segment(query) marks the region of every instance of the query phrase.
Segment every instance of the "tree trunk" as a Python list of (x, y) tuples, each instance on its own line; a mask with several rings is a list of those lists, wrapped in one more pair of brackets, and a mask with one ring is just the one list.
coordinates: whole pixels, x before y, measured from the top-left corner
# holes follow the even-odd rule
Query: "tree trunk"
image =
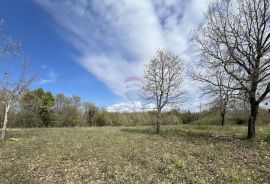
[(161, 112), (159, 109), (157, 112), (156, 127), (157, 125), (156, 129), (157, 127), (157, 132), (155, 133), (159, 134), (160, 132), (160, 116)]
[(220, 120), (221, 126), (223, 126), (225, 125), (225, 118), (226, 110), (224, 109), (222, 109), (220, 114), (221, 116), (221, 122)]
[(250, 103), (250, 116), (248, 122), (248, 137), (246, 138), (251, 139), (255, 138), (256, 135), (255, 130), (255, 124), (258, 112), (258, 105), (255, 103)]
[(221, 113), (221, 126), (224, 126), (225, 124), (225, 114)]
[(0, 140), (3, 141), (5, 139), (6, 129), (8, 121), (8, 114), (10, 109), (11, 103), (11, 101), (9, 101), (7, 105), (5, 107), (5, 111), (4, 120), (2, 132)]

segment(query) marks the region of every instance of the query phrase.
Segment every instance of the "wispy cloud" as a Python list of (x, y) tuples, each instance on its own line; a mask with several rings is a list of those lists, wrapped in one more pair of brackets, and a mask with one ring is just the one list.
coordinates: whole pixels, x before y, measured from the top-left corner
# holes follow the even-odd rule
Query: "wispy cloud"
[[(47, 0), (33, 0), (46, 10), (57, 22), (60, 34), (65, 40), (73, 45), (76, 50), (80, 53), (76, 59), (85, 69), (95, 75), (101, 81), (111, 88), (114, 93), (118, 95), (123, 95), (123, 88), (125, 79), (133, 75), (141, 76), (143, 73), (143, 67), (153, 55), (157, 48), (165, 48), (178, 54), (184, 58), (186, 65), (190, 65), (192, 62), (190, 47), (191, 33), (194, 28), (203, 22), (203, 12), (207, 6), (207, 1), (189, 0), (126, 0), (104, 0), (106, 1), (94, 0), (90, 1), (84, 0), (72, 1), (74, 0), (61, 0), (57, 1)], [(198, 102), (193, 97), (189, 103)], [(192, 89), (187, 84), (187, 89)]]
[(43, 85), (56, 82), (56, 81), (58, 74), (55, 72), (51, 70), (52, 71), (49, 71), (47, 76), (44, 78), (39, 79), (35, 84), (38, 85)]

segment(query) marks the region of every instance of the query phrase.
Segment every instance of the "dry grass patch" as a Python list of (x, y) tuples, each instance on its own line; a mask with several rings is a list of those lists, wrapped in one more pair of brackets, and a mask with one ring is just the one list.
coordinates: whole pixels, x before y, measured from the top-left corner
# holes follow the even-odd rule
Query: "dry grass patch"
[[(110, 127), (104, 128), (53, 128), (10, 130), (6, 142), (0, 144), (0, 183), (266, 183), (270, 181), (270, 148), (269, 141), (270, 130), (269, 126), (259, 127), (258, 138), (252, 143), (242, 139), (246, 132), (246, 127), (228, 127), (188, 125), (162, 127), (161, 135), (154, 135), (152, 127), (136, 127), (128, 128), (124, 127), (114, 128)], [(232, 138), (227, 140), (215, 138), (219, 136)]]

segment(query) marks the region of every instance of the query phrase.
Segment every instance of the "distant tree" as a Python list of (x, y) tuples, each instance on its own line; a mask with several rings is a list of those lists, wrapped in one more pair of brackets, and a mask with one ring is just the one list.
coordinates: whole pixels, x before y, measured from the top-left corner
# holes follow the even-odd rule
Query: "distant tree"
[(77, 96), (67, 97), (65, 95), (61, 94), (57, 94), (55, 97), (55, 104), (53, 109), (60, 120), (62, 126), (74, 126), (78, 124), (81, 120), (81, 118), (83, 114), (83, 112), (81, 112), (81, 108), (82, 104), (80, 97)]
[(177, 56), (170, 52), (161, 49), (156, 51), (156, 56), (150, 60), (150, 64), (146, 65), (144, 76), (144, 85), (143, 83), (144, 99), (147, 101), (155, 103), (157, 112), (156, 120), (157, 132), (158, 134), (160, 131), (160, 118), (162, 109), (167, 105), (173, 105), (181, 103), (183, 100), (184, 93), (181, 88), (182, 86), (184, 69), (182, 60)]
[(220, 113), (221, 118), (220, 121), (221, 126), (225, 126), (225, 117), (229, 103), (232, 101), (235, 96), (238, 96), (238, 91), (234, 91), (234, 86), (235, 84), (232, 78), (233, 77), (228, 76), (224, 70), (222, 68), (218, 67), (213, 67), (209, 66), (207, 69), (207, 67), (202, 71), (204, 72), (193, 72), (192, 77), (195, 80), (200, 81), (203, 83), (203, 87), (201, 87), (202, 93), (203, 91), (203, 96), (206, 95), (211, 98), (209, 103), (211, 107), (211, 108), (218, 109)]
[(54, 104), (55, 100), (51, 92), (46, 92), (42, 89), (40, 88), (35, 90), (27, 92), (23, 97), (22, 99), (27, 106), (38, 114), (42, 121), (44, 126), (47, 127), (49, 126), (51, 114), (50, 110)]
[(91, 126), (96, 126), (96, 122), (95, 119), (99, 111), (98, 107), (92, 103), (88, 102), (84, 102), (83, 104), (84, 108), (84, 116), (86, 119), (87, 124)]
[(110, 121), (110, 117), (109, 117), (107, 112), (102, 110), (100, 110), (95, 116), (94, 120), (95, 122), (95, 126), (99, 126), (99, 127), (103, 126), (110, 125), (111, 119)]
[(206, 17), (207, 23), (199, 29), (194, 38), (202, 55), (209, 58), (208, 60), (202, 60), (208, 62), (213, 66), (221, 67), (226, 71), (227, 75), (233, 78), (237, 85), (236, 84), (235, 90), (240, 90), (247, 96), (250, 106), (250, 115), (248, 123), (248, 138), (251, 139), (255, 137), (255, 124), (258, 112), (259, 105), (265, 98), (270, 91), (270, 23), (270, 0), (215, 0), (209, 7)]
[(65, 103), (66, 105), (66, 96), (65, 98), (64, 94), (60, 93), (61, 94), (57, 94), (55, 97), (54, 111), (58, 114), (63, 114)]

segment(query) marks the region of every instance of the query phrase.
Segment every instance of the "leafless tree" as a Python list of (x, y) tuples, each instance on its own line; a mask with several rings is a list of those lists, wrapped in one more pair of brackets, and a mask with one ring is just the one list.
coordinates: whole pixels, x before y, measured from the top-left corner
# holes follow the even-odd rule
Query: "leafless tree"
[(6, 60), (7, 58), (13, 56), (11, 57), (19, 56), (20, 54), (19, 52), (21, 45), (20, 43), (16, 42), (9, 37), (3, 34), (1, 34), (1, 28), (2, 24), (1, 23), (1, 18), (0, 20), (0, 62), (2, 62)]
[(270, 19), (270, 4), (269, 0), (217, 0), (210, 4), (207, 14), (206, 15), (207, 23), (196, 33), (194, 37), (203, 56), (211, 59), (203, 60), (213, 66), (222, 67), (226, 72), (237, 84), (234, 89), (240, 91), (247, 96), (250, 106), (250, 117), (248, 123), (248, 138), (251, 139), (255, 137), (255, 124), (258, 111), (259, 105), (265, 98), (270, 91), (270, 29), (269, 25)]
[(17, 68), (14, 66), (19, 66), (20, 69), (16, 70), (17, 75), (11, 76), (11, 73), (7, 71), (1, 74), (0, 89), (0, 100), (3, 104), (5, 113), (4, 114), (4, 118), (2, 132), (0, 139), (1, 142), (5, 139), (6, 129), (8, 121), (8, 115), (13, 103), (17, 99), (19, 98), (22, 93), (26, 90), (33, 80), (35, 76), (30, 76), (28, 72), (28, 67), (27, 63), (22, 55), (20, 50), (21, 44), (12, 40), (11, 38), (1, 33), (1, 27), (4, 20), (0, 19), (0, 62), (9, 61), (12, 57), (13, 63), (7, 65)]
[(151, 59), (149, 64), (146, 66), (144, 74), (144, 85), (143, 83), (144, 99), (149, 102), (155, 103), (157, 112), (156, 124), (157, 128), (157, 133), (161, 132), (160, 131), (160, 118), (162, 109), (166, 106), (171, 105), (179, 104), (183, 101), (184, 93), (181, 88), (183, 83), (183, 75), (184, 69), (182, 60), (177, 56), (170, 52), (160, 49), (156, 53), (155, 57)]
[(229, 103), (233, 99), (236, 94), (238, 95), (238, 93), (232, 88), (234, 88), (234, 84), (232, 79), (230, 76), (226, 75), (226, 73), (223, 69), (219, 67), (220, 68), (214, 67), (216, 68), (207, 68), (202, 72), (193, 72), (191, 77), (195, 80), (200, 81), (204, 84), (201, 88), (202, 92), (203, 92), (203, 96), (207, 95), (211, 98), (210, 103), (209, 103), (211, 107), (219, 109), (220, 114), (221, 118), (220, 124), (223, 126), (225, 125), (225, 117)]
[(13, 102), (20, 97), (21, 94), (26, 90), (33, 80), (34, 78), (28, 76), (28, 69), (27, 65), (25, 61), (22, 61), (18, 64), (22, 65), (20, 67), (20, 72), (16, 80), (9, 73), (4, 73), (2, 78), (0, 92), (1, 101), (3, 104), (5, 108), (4, 118), (2, 132), (0, 140), (2, 141), (5, 139), (6, 129), (8, 121), (8, 114)]

